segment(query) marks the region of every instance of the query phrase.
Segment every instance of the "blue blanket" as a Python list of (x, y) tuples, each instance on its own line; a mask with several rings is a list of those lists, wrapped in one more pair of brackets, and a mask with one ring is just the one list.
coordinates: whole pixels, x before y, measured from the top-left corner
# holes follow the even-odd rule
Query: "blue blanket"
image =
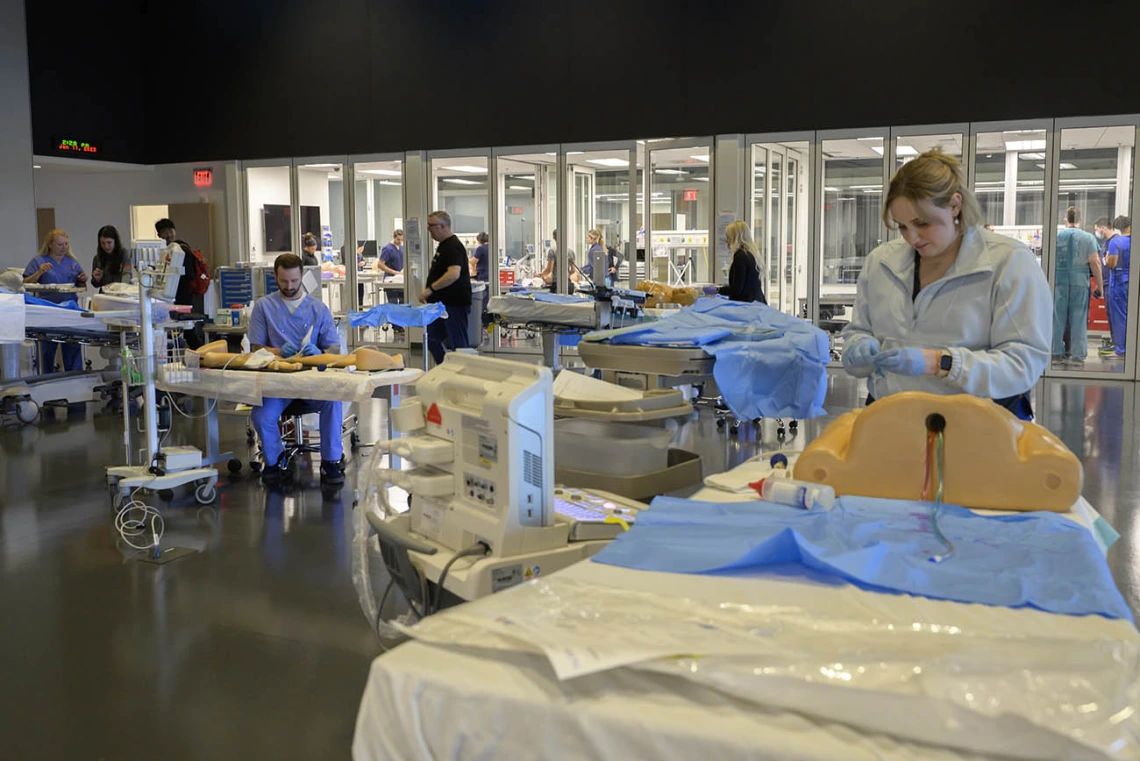
[(58, 303), (35, 297), (28, 293), (23, 294), (25, 304), (41, 306), (46, 306), (67, 309), (74, 311), (82, 311), (77, 302), (73, 300)]
[(736, 417), (743, 420), (765, 417), (809, 418), (825, 414), (823, 404), (827, 388), (826, 367), (830, 357), (828, 335), (806, 321), (762, 304), (733, 302), (721, 299), (705, 298), (665, 319), (618, 330), (588, 335), (585, 340), (607, 340), (614, 345), (638, 345), (700, 347), (715, 357), (714, 376), (725, 402)]
[(1070, 615), (1100, 614), (1106, 617), (1132, 620), (1130, 609), (1116, 587), (1102, 553), (1088, 530), (1060, 514), (1040, 512), (983, 517), (961, 507), (942, 505), (938, 527), (955, 546), (954, 554), (939, 564), (929, 559), (945, 549), (931, 531), (932, 504), (846, 496), (830, 511), (806, 511), (762, 501), (743, 503), (713, 503), (658, 497), (633, 526), (593, 558), (597, 562), (644, 570), (706, 574), (755, 574), (792, 568), (809, 577), (821, 574), (874, 591), (895, 591), (933, 598), (1014, 608), (1027, 607)]
[(349, 321), (353, 328), (364, 327), (378, 327), (387, 323), (402, 327), (422, 327), (435, 321), (446, 313), (446, 307), (440, 303), (431, 303), (417, 306), (398, 304), (383, 304), (375, 306), (364, 312), (354, 311), (349, 312)]

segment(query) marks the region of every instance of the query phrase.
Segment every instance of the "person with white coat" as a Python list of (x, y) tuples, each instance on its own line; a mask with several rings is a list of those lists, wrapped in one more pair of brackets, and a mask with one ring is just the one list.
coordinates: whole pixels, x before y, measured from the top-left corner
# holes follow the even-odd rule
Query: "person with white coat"
[(872, 250), (858, 280), (853, 318), (844, 331), (843, 365), (850, 375), (868, 379), (868, 403), (891, 393), (913, 390), (944, 394), (966, 393), (994, 400), (1022, 419), (1033, 419), (1028, 393), (1042, 375), (1050, 359), (1054, 305), (1045, 276), (1030, 249), (1020, 242), (984, 229), (980, 205), (966, 185), (960, 161), (938, 150), (927, 151), (904, 165), (892, 179), (884, 204), (883, 223), (896, 225), (902, 236)]

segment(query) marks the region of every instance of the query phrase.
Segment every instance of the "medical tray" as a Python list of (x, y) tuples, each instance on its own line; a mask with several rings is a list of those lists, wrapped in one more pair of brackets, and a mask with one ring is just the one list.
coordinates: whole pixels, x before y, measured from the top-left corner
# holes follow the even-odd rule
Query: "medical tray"
[(578, 354), (587, 367), (667, 376), (696, 375), (712, 376), (715, 358), (698, 347), (687, 348), (625, 345), (618, 345), (592, 341), (581, 341), (578, 346)]
[(648, 502), (656, 496), (700, 485), (703, 478), (701, 458), (698, 454), (673, 448), (668, 451), (667, 465), (665, 469), (636, 476), (618, 476), (581, 471), (555, 466), (555, 482), (564, 486), (608, 492), (639, 501)]
[(653, 389), (645, 392), (643, 398), (620, 401), (590, 400), (577, 400), (558, 397), (554, 398), (554, 413), (556, 417), (571, 417), (608, 422), (625, 422), (632, 423), (652, 421), (691, 414), (693, 410), (692, 405), (686, 402), (680, 391), (675, 389)]

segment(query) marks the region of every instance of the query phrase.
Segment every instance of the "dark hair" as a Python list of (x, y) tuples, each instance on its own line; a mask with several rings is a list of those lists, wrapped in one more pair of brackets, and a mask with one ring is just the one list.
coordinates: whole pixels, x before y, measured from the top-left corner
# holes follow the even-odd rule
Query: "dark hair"
[(302, 247), (306, 248), (310, 246), (319, 247), (318, 241), (315, 235), (310, 232), (306, 232), (302, 238)]
[(481, 244), (486, 244), (489, 240), (489, 235), (485, 232), (479, 232), (476, 237), (476, 241)]
[(1124, 215), (1119, 215), (1113, 221), (1113, 228), (1122, 232), (1131, 227), (1131, 217)]
[(1066, 209), (1065, 216), (1066, 222), (1069, 224), (1077, 224), (1081, 222), (1082, 217), (1080, 209), (1074, 206), (1071, 206)]
[(1101, 216), (1095, 221), (1094, 226), (1097, 227), (1111, 227), (1111, 220), (1106, 216)]
[[(126, 253), (122, 245), (119, 233), (115, 227), (110, 225), (105, 225), (99, 229), (97, 236), (97, 247), (96, 258), (104, 257), (102, 269), (104, 273), (104, 281), (114, 282), (120, 280), (126, 257)], [(110, 254), (104, 254), (100, 242), (105, 238), (114, 240), (114, 248)]]
[(155, 223), (155, 229), (157, 234), (161, 235), (162, 231), (166, 229), (176, 229), (176, 226), (172, 220), (168, 218), (162, 218)]
[(291, 253), (284, 253), (275, 258), (274, 264), (274, 272), (275, 276), (280, 269), (300, 269), (304, 267), (300, 257)]

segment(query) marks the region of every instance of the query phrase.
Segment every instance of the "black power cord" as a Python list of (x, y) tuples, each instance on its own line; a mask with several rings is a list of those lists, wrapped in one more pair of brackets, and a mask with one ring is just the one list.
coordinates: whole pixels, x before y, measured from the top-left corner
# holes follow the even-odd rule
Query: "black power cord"
[(460, 551), (453, 556), (444, 567), (437, 583), (436, 592), (429, 613), (435, 613), (439, 611), (439, 606), (442, 593), (447, 576), (453, 564), (461, 558), (473, 556), (484, 556), (490, 553), (490, 547), (485, 543), (480, 541)]

